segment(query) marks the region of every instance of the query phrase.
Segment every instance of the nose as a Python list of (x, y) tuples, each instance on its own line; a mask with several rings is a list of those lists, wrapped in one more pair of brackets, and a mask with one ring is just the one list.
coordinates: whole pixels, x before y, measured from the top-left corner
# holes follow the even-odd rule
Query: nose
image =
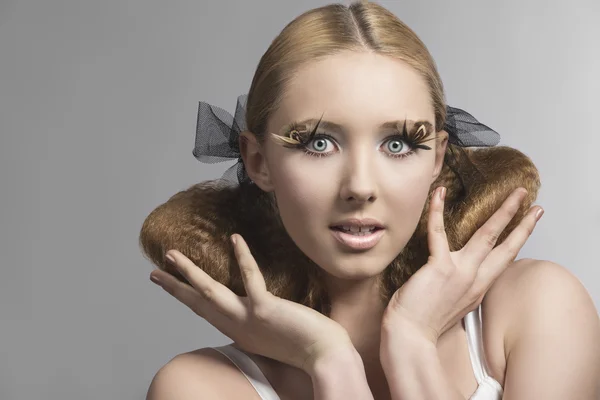
[(376, 201), (377, 195), (375, 176), (372, 167), (373, 160), (366, 154), (362, 153), (362, 155), (358, 155), (348, 158), (343, 173), (343, 177), (340, 192), (340, 196), (343, 201), (359, 204)]

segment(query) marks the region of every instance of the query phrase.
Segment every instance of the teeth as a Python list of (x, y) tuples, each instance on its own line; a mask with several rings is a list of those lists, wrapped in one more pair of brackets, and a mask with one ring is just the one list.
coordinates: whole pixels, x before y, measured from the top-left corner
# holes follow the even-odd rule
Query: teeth
[(376, 228), (372, 226), (368, 227), (367, 227), (347, 226), (341, 226), (341, 229), (348, 232), (355, 233), (369, 233), (371, 232)]

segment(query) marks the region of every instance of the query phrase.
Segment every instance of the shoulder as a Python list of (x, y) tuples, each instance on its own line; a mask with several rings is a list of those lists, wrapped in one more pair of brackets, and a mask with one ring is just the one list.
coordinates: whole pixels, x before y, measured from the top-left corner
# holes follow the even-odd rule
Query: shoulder
[(524, 329), (536, 322), (540, 323), (544, 319), (550, 319), (559, 323), (566, 324), (576, 318), (591, 318), (591, 324), (595, 323), (598, 318), (598, 313), (589, 294), (583, 284), (573, 273), (563, 266), (554, 262), (527, 258), (516, 261), (502, 273), (490, 288), (484, 300), (485, 306), (489, 308), (502, 319), (505, 324), (505, 343), (507, 348), (513, 347), (518, 336), (524, 333)]
[(146, 400), (166, 400), (170, 399), (193, 400), (200, 398), (205, 399), (235, 399), (240, 398), (260, 400), (260, 398), (251, 385), (235, 365), (230, 362), (226, 357), (217, 351), (209, 347), (177, 355), (161, 368), (154, 377), (148, 390)]
[[(577, 296), (578, 298), (585, 297), (590, 298), (582, 284), (576, 276), (566, 268), (556, 263), (550, 261), (527, 258), (515, 261), (497, 278), (488, 291), (485, 299), (489, 302), (499, 302), (513, 305), (527, 301), (538, 301), (542, 298), (551, 299), (560, 294), (568, 294)], [(513, 308), (511, 315), (515, 315)]]
[[(583, 390), (600, 371), (600, 319), (592, 299), (581, 281), (568, 269), (551, 261), (531, 259), (517, 260), (503, 272), (489, 289), (482, 304), (483, 313), (488, 312), (491, 316), (487, 323), (502, 333), (501, 337), (504, 354), (505, 374), (508, 383), (513, 389), (517, 386), (527, 387), (529, 379), (529, 390), (543, 390), (532, 388), (531, 379), (541, 382), (550, 382), (552, 376), (564, 376), (569, 370), (587, 371), (578, 377), (579, 389), (554, 387), (557, 392)], [(520, 374), (529, 378), (514, 378)], [(577, 381), (572, 378), (571, 385)], [(484, 332), (486, 321), (484, 316)]]
[(544, 319), (551, 319), (560, 322), (567, 323), (577, 318), (591, 318), (592, 325), (598, 318), (598, 313), (590, 296), (586, 289), (579, 279), (565, 267), (551, 261), (532, 259), (518, 259), (502, 273), (490, 288), (484, 300), (501, 314), (502, 318), (506, 324), (505, 341), (507, 348), (513, 347), (518, 335), (524, 333), (524, 329), (536, 321), (540, 322)]

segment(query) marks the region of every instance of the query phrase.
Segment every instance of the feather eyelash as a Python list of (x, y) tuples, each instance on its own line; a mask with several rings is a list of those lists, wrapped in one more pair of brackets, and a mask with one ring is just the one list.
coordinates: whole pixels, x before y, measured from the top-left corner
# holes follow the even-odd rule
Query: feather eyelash
[(284, 131), (285, 132), (285, 136), (272, 133), (270, 134), (285, 147), (290, 148), (302, 148), (313, 139), (316, 134), (318, 128), (322, 119), (322, 115), (321, 117), (310, 132), (308, 136), (305, 140), (302, 140), (302, 136), (306, 136), (308, 130), (304, 127), (299, 126), (295, 121), (290, 124)]
[[(322, 116), (315, 125), (313, 129), (309, 131), (305, 126), (300, 126), (295, 122), (290, 123), (283, 132), (287, 132), (283, 135), (271, 133), (272, 137), (283, 146), (287, 148), (304, 148), (315, 136), (319, 127)], [(414, 124), (419, 127), (412, 133), (408, 133), (407, 120), (403, 120), (402, 129), (398, 123), (397, 133), (395, 136), (399, 137), (415, 149), (421, 149), (430, 150), (431, 147), (421, 144), (435, 139), (435, 137), (430, 139), (424, 139), (428, 136), (431, 125), (427, 122), (420, 121)], [(394, 138), (393, 134), (390, 138)]]

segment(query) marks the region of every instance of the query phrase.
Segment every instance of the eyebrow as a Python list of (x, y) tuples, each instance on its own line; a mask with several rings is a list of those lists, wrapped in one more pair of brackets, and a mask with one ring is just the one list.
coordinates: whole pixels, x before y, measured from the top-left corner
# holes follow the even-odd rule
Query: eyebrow
[[(324, 129), (330, 131), (342, 134), (345, 132), (344, 126), (333, 122), (322, 119), (319, 122), (319, 119), (310, 118), (304, 120), (295, 122), (295, 124), (299, 126), (306, 125), (314, 126), (318, 123), (320, 129)], [(432, 123), (426, 120), (421, 120), (415, 121), (408, 119), (404, 120), (399, 120), (384, 122), (378, 128), (379, 130), (388, 129), (398, 130), (406, 122), (408, 126), (422, 125), (424, 124), (428, 127), (433, 127)], [(283, 128), (282, 133), (284, 133), (292, 124), (288, 124)], [(428, 131), (427, 134), (432, 133)]]

